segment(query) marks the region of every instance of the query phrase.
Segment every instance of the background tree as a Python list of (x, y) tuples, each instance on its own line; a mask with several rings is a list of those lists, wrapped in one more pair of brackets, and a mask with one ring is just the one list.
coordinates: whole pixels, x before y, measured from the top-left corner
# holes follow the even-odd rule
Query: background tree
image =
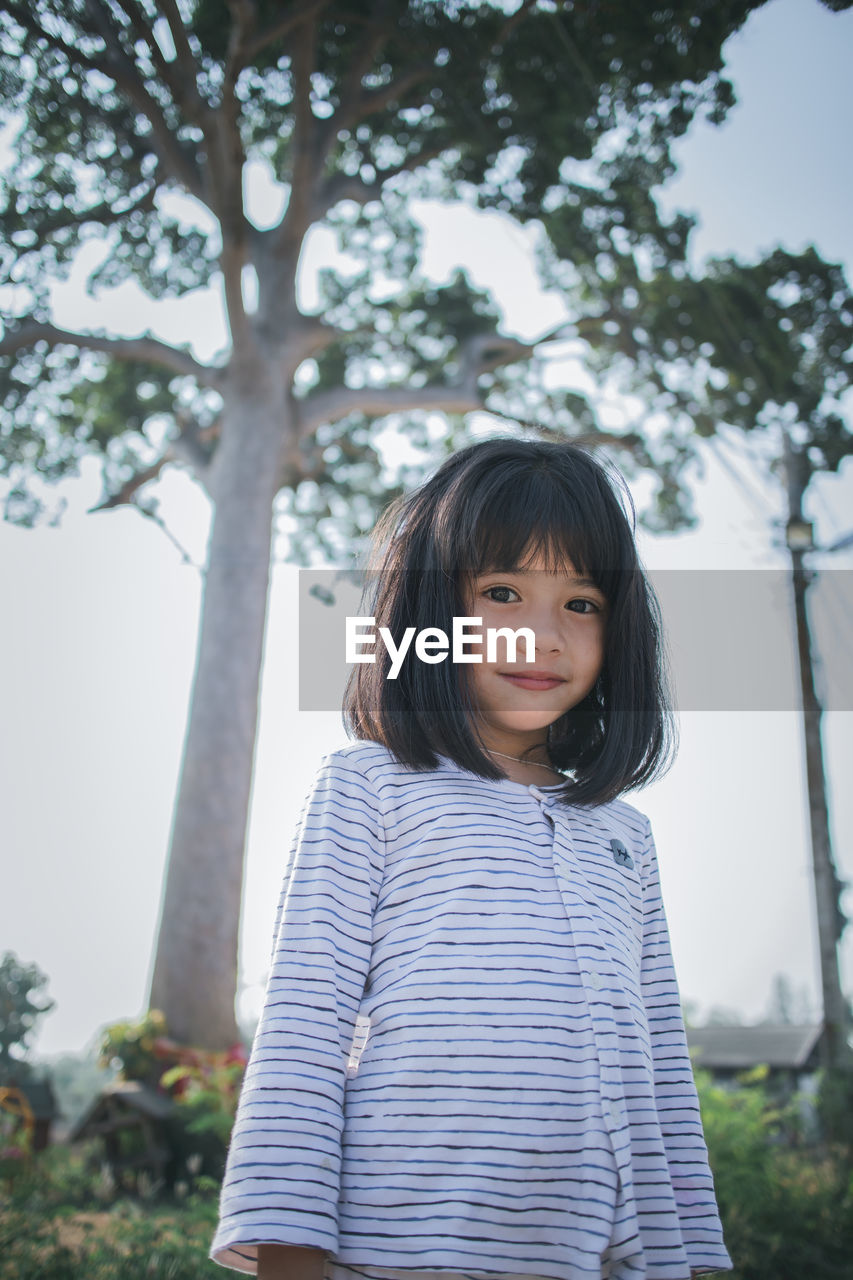
[(779, 972), (774, 975), (766, 1011), (762, 1019), (762, 1023), (774, 1025), (806, 1025), (817, 1020), (811, 1007), (808, 991), (805, 986), (795, 986), (788, 974)]
[[(806, 593), (811, 577), (803, 558), (812, 549), (810, 524), (804, 523), (803, 503), (813, 477), (836, 471), (853, 452), (850, 399), (853, 382), (853, 295), (840, 265), (825, 262), (813, 247), (797, 255), (779, 248), (751, 266), (729, 258), (711, 261), (704, 276), (686, 276), (678, 267), (642, 277), (628, 267), (598, 311), (596, 360), (621, 360), (626, 379), (656, 411), (663, 410), (685, 446), (694, 433), (710, 437), (725, 423), (740, 430), (751, 443), (755, 460), (785, 495), (802, 703), (809, 817), (825, 1033), (822, 1043), (823, 1066), (853, 1070), (848, 1040), (852, 1016), (841, 982), (838, 949), (847, 920), (840, 902), (845, 886), (838, 878), (832, 847), (821, 736), (822, 708), (815, 686)], [(791, 537), (792, 525), (805, 532), (805, 542)]]
[[(282, 5), (265, 0), (11, 0), (0, 8), (0, 74), (15, 137), (0, 228), (4, 334), (0, 341), (4, 468), (10, 479), (5, 518), (32, 524), (43, 510), (31, 477), (58, 480), (89, 453), (103, 459), (104, 507), (147, 502), (140, 490), (169, 464), (188, 467), (216, 507), (208, 551), (196, 673), (176, 806), (151, 996), (177, 1038), (216, 1047), (236, 1039), (233, 1005), (243, 861), (274, 514), (296, 516), (292, 555), (341, 550), (373, 523), (375, 508), (410, 477), (384, 475), (374, 421), (397, 413), (414, 441), (425, 441), (428, 412), (459, 416), (481, 407), (611, 443), (659, 472), (658, 520), (670, 526), (690, 516), (677, 480), (678, 455), (631, 435), (602, 432), (578, 397), (549, 393), (537, 379), (532, 345), (501, 331), (495, 304), (460, 276), (440, 290), (423, 277), (410, 201), (415, 194), (456, 198), (541, 224), (553, 275), (567, 295), (579, 334), (599, 290), (624, 265), (661, 271), (683, 261), (690, 220), (661, 221), (651, 191), (673, 171), (669, 147), (698, 113), (719, 122), (733, 98), (722, 72), (722, 45), (762, 0), (695, 0), (659, 9), (618, 0), (606, 5), (520, 3), (512, 14), (493, 4), (406, 3), (390, 0), (346, 8), (326, 0)], [(49, 285), (67, 275), (80, 248), (93, 240), (104, 250), (88, 286), (95, 293), (133, 279), (153, 298), (166, 299), (212, 284), (221, 291), (229, 346), (211, 363), (151, 335), (71, 332), (54, 323)], [(301, 304), (300, 258), (310, 231), (322, 223), (334, 231), (348, 267), (321, 272), (319, 307)], [(253, 222), (244, 194), (247, 165), (260, 162), (281, 188), (282, 213), (270, 226)]]
[(47, 976), (34, 964), (25, 965), (11, 952), (6, 952), (0, 962), (0, 1083), (19, 1080), (30, 1071), (25, 1059), (29, 1040), (39, 1018), (51, 1010), (56, 1003), (51, 999), (39, 998), (48, 982)]

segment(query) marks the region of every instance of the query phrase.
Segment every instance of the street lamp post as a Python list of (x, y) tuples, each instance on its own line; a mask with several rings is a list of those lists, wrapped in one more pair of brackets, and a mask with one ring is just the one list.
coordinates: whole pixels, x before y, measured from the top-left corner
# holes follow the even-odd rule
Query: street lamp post
[(804, 565), (804, 556), (814, 548), (813, 525), (802, 517), (802, 499), (807, 481), (807, 460), (802, 453), (795, 452), (787, 432), (783, 429), (786, 474), (789, 502), (789, 517), (786, 527), (786, 543), (791, 557), (793, 594), (802, 703), (804, 740), (823, 1005), (822, 1065), (827, 1068), (851, 1065), (848, 1041), (850, 1011), (841, 987), (838, 957), (838, 946), (846, 921), (839, 902), (842, 887), (837, 875), (832, 851), (820, 725), (822, 710), (815, 688), (812, 649), (806, 598), (806, 591), (813, 575)]

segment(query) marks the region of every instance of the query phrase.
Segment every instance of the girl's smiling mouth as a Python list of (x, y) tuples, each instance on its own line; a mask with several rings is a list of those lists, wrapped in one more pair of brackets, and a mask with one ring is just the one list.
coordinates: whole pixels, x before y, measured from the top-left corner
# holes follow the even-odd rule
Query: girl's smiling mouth
[(564, 678), (545, 671), (534, 671), (519, 673), (498, 673), (505, 679), (519, 687), (534, 690), (550, 690), (565, 682)]

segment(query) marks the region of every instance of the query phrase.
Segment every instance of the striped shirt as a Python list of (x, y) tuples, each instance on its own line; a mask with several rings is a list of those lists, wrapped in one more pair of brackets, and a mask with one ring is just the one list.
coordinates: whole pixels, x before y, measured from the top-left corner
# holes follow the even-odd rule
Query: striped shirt
[(590, 808), (560, 804), (551, 788), (482, 778), (443, 758), (435, 771), (412, 771), (378, 744), (357, 740), (326, 756), (302, 811), (279, 904), (271, 973), (231, 1139), (211, 1257), (224, 1265), (252, 1273), (260, 1241), (318, 1247), (343, 1267), (480, 1276), (594, 1280), (687, 1280), (691, 1271), (729, 1270), (685, 1037), (649, 819), (624, 800)]

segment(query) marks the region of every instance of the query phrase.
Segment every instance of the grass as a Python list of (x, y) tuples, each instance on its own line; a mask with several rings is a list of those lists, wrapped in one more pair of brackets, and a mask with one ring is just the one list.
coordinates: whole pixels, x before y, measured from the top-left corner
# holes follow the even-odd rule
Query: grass
[(111, 1180), (98, 1165), (96, 1147), (77, 1149), (54, 1147), (0, 1185), (0, 1279), (7, 1280), (141, 1280), (211, 1280), (222, 1272), (207, 1257), (216, 1222), (217, 1186), (208, 1179), (200, 1179), (194, 1188), (179, 1188), (176, 1196), (165, 1198), (149, 1185), (137, 1196), (116, 1196)]

